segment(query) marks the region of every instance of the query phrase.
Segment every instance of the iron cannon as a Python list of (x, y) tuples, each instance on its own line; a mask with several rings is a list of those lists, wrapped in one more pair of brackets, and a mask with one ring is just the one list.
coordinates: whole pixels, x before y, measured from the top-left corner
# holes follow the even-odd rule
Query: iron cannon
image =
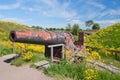
[[(12, 31), (11, 30), (10, 35), (9, 37), (12, 42), (28, 43), (36, 44), (40, 44), (45, 45), (45, 56), (49, 57), (50, 55), (50, 48), (49, 50), (48, 45), (59, 44), (64, 44), (66, 49), (68, 49), (72, 51), (72, 53), (77, 53), (77, 51), (79, 51), (78, 47), (73, 43), (75, 42), (73, 37), (71, 33), (63, 31), (53, 31), (41, 30), (39, 31)], [(58, 55), (57, 56), (61, 57), (60, 56), (62, 55), (60, 54), (62, 50), (61, 46), (59, 47), (54, 48), (54, 54), (55, 52), (54, 57), (56, 54), (56, 51)], [(81, 43), (81, 41), (83, 45), (83, 38), (79, 37), (80, 38), (77, 42), (77, 43)]]
[(50, 31), (43, 30), (39, 31), (11, 31), (10, 34), (10, 40), (13, 42), (30, 43), (35, 44), (41, 44), (45, 45), (56, 44), (64, 43), (68, 41), (73, 41), (73, 37), (72, 36), (69, 32), (59, 31)]

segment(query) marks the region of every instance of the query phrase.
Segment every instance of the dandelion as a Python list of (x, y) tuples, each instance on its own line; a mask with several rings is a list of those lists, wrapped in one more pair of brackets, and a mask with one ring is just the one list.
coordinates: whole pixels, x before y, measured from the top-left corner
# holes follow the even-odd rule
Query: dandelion
[(28, 53), (23, 53), (22, 56), (23, 59), (27, 61), (30, 61), (32, 59), (33, 55), (33, 53), (31, 52), (26, 52)]
[(93, 51), (90, 53), (89, 54), (86, 59), (89, 60), (100, 60), (101, 58), (101, 57), (98, 52), (94, 51)]
[(113, 63), (114, 62), (110, 62), (111, 66)]
[(85, 70), (83, 74), (84, 74), (84, 79), (82, 80), (96, 80), (96, 71), (90, 68), (89, 68)]

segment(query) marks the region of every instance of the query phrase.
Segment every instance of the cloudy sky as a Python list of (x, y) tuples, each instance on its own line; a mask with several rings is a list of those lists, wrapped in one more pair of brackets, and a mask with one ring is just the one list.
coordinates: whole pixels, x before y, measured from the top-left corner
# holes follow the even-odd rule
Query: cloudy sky
[(120, 22), (120, 0), (0, 0), (0, 20), (14, 21), (15, 22), (25, 24), (30, 26), (34, 25), (38, 25), (44, 27), (62, 27), (64, 28), (68, 23), (72, 24), (76, 23), (79, 24), (82, 29), (85, 29), (85, 21), (89, 20), (93, 20), (94, 22), (99, 23), (101, 27), (102, 27), (113, 24), (117, 22)]

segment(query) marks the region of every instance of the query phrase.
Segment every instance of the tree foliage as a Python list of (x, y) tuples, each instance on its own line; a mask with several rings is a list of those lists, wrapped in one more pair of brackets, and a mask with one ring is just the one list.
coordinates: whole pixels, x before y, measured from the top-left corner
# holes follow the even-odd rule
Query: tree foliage
[(100, 29), (100, 27), (98, 23), (94, 23), (92, 27), (93, 31), (95, 29)]
[(79, 25), (78, 24), (74, 24), (72, 28), (72, 33), (73, 35), (77, 35), (80, 30)]
[(81, 30), (78, 24), (72, 24), (74, 25), (68, 24), (67, 25), (65, 29), (67, 31), (73, 33), (71, 34), (76, 35), (80, 32), (78, 31), (82, 31), (82, 28)]
[(71, 24), (67, 24), (66, 29), (66, 31), (71, 31), (72, 29)]
[(32, 26), (33, 29), (44, 29), (40, 26)]
[(94, 24), (95, 23), (91, 20), (89, 20), (85, 22), (86, 26), (90, 27), (90, 26)]
[(93, 31), (95, 29), (100, 29), (100, 27), (98, 23), (94, 23), (94, 21), (90, 20), (89, 20), (85, 22), (85, 25), (89, 27), (92, 27)]
[(52, 30), (50, 31), (55, 30), (59, 30), (63, 31), (65, 29), (63, 28), (46, 28), (46, 30)]

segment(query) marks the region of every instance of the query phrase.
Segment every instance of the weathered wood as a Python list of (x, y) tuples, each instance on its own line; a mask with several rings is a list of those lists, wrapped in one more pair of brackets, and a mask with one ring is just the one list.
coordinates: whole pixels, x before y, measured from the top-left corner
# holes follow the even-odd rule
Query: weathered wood
[(53, 62), (53, 47), (51, 47), (51, 62)]
[(63, 46), (65, 44), (57, 44), (53, 45), (48, 45), (48, 47), (52, 47)]
[(12, 51), (14, 54), (14, 42), (12, 42)]
[[(51, 63), (54, 62), (53, 57), (54, 59), (53, 55), (53, 51), (54, 53), (53, 48), (54, 47), (62, 46), (62, 51), (64, 48), (64, 44), (56, 44), (54, 45), (49, 45), (47, 46), (51, 48)], [(64, 59), (64, 53), (62, 53), (62, 59)]]
[(47, 61), (44, 60), (36, 63), (33, 64), (38, 68), (39, 67), (41, 67), (46, 68), (50, 66), (50, 63)]
[(93, 61), (89, 61), (89, 63), (94, 64), (109, 71), (113, 73), (120, 73), (120, 69), (114, 66), (110, 65), (108, 65), (104, 63)]
[[(62, 52), (62, 59), (64, 59), (64, 53)], [(62, 47), (62, 51), (64, 50), (64, 44)]]
[(10, 54), (8, 55), (2, 56), (3, 61), (4, 60), (11, 59), (18, 56), (17, 54)]

